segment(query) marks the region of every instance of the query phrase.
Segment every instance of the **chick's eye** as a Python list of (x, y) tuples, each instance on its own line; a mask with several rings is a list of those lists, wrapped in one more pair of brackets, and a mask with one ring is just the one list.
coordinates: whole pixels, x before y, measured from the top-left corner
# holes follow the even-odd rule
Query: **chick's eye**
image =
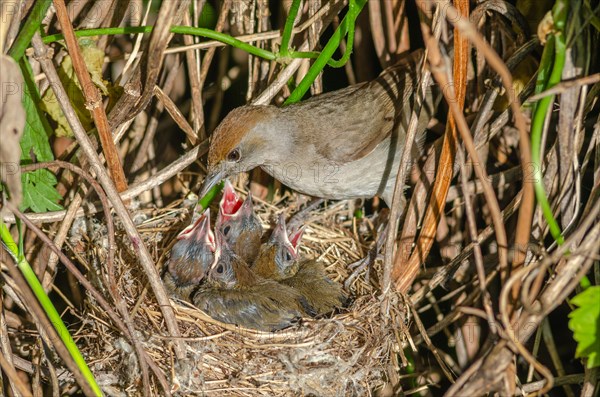
[(228, 153), (227, 158), (228, 161), (236, 162), (240, 160), (241, 159), (241, 155), (239, 150), (238, 149), (234, 149)]
[(291, 261), (292, 259), (292, 255), (288, 252), (286, 252), (285, 257), (286, 261)]
[(229, 225), (227, 226), (223, 229), (223, 234), (226, 236), (229, 232), (231, 228)]
[(222, 274), (224, 269), (223, 270), (223, 266), (221, 265), (219, 265), (216, 270), (218, 272), (216, 273)]

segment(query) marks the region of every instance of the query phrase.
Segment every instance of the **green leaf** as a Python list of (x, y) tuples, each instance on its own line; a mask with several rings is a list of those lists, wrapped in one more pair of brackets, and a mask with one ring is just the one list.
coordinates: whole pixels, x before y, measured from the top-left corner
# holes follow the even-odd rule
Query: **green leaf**
[(62, 198), (54, 187), (57, 182), (55, 177), (50, 171), (43, 169), (22, 174), (23, 194), (23, 199), (21, 204), (21, 208), (31, 208), (32, 211), (37, 212), (57, 211), (63, 208), (56, 203)]
[(23, 94), (23, 105), (26, 112), (26, 122), (23, 135), (20, 143), (22, 151), (21, 159), (28, 164), (36, 161), (53, 161), (54, 157), (49, 142), (48, 138), (52, 131), (45, 116), (37, 106), (41, 100), (37, 88), (33, 82), (33, 75), (28, 62), (22, 62), (21, 67), (26, 87)]
[(574, 333), (574, 338), (578, 343), (576, 351), (576, 357), (581, 358), (587, 358), (587, 367), (592, 368), (600, 366), (600, 286), (594, 286), (588, 288), (574, 297), (570, 302), (579, 307), (569, 314), (569, 327)]
[[(28, 62), (23, 60), (21, 66), (26, 88), (23, 93), (23, 103), (26, 114), (26, 122), (23, 135), (20, 142), (21, 150), (21, 164), (30, 164), (41, 161), (53, 161), (54, 157), (48, 139), (51, 129), (46, 118), (37, 105), (41, 100), (36, 86), (33, 81), (33, 75)], [(49, 170), (41, 169), (35, 171), (22, 174), (23, 200), (20, 206), (21, 212), (30, 208), (35, 212), (45, 212), (51, 210), (59, 210), (63, 208), (56, 203), (62, 198), (54, 187), (57, 183), (55, 176)]]

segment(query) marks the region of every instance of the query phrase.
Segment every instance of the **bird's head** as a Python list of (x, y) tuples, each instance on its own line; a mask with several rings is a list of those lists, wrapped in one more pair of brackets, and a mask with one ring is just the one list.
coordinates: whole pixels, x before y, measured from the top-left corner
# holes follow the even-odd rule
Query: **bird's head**
[(182, 230), (177, 236), (177, 240), (179, 241), (183, 240), (190, 243), (194, 242), (206, 244), (214, 253), (215, 249), (215, 237), (210, 228), (210, 209), (206, 209), (195, 222)]
[(259, 219), (254, 212), (251, 193), (250, 192), (244, 201), (238, 196), (230, 182), (226, 179), (222, 198), (219, 205), (219, 211), (216, 224), (216, 229), (222, 232), (229, 244), (233, 245), (239, 240), (243, 233), (249, 233), (256, 234), (260, 240), (262, 233), (262, 226)]
[(228, 244), (224, 235), (218, 229), (216, 232), (216, 249), (213, 263), (209, 271), (209, 280), (215, 285), (221, 288), (229, 289), (251, 285), (255, 284), (255, 277), (243, 259), (236, 254)]
[(285, 216), (282, 212), (279, 217), (277, 225), (272, 234), (269, 240), (270, 243), (278, 247), (277, 253), (275, 257), (275, 261), (281, 272), (287, 276), (292, 276), (297, 270), (298, 249), (305, 229), (304, 226), (297, 229), (288, 231), (286, 225)]
[(237, 108), (230, 112), (215, 130), (211, 137), (208, 155), (208, 172), (200, 196), (201, 198), (222, 179), (247, 171), (264, 164), (265, 158), (268, 153), (271, 129), (269, 123), (278, 108), (271, 106), (253, 106), (249, 105)]
[(172, 249), (168, 265), (168, 269), (175, 278), (179, 279), (183, 282), (198, 282), (202, 280), (209, 267), (213, 261), (216, 245), (215, 237), (210, 229), (210, 211), (208, 208), (195, 222), (184, 229), (177, 237), (177, 241)]
[(292, 230), (288, 234), (285, 221), (285, 216), (283, 213), (279, 216), (277, 224), (268, 241), (262, 245), (254, 270), (259, 274), (267, 276), (276, 280), (281, 280), (294, 276), (298, 269), (299, 244), (304, 232), (304, 227)]

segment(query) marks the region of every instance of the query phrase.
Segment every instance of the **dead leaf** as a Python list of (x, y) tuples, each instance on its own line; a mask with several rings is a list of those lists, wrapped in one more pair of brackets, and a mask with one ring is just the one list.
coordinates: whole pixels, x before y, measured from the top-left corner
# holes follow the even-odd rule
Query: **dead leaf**
[(25, 111), (22, 104), (22, 96), (24, 84), (20, 69), (15, 61), (11, 58), (5, 55), (1, 55), (0, 58), (0, 88), (1, 95), (0, 108), (0, 179), (6, 186), (8, 190), (10, 201), (17, 206), (20, 204), (22, 197), (22, 191), (20, 165), (21, 148), (19, 143), (25, 126)]
[[(71, 57), (67, 55), (62, 61), (58, 71), (59, 77), (67, 92), (70, 100), (84, 128), (89, 131), (93, 126), (92, 117), (89, 110), (86, 107), (85, 100), (78, 80), (73, 67)], [(96, 47), (96, 41), (89, 39), (81, 39), (79, 43), (82, 55), (85, 61), (87, 69), (90, 74), (92, 81), (101, 91), (104, 96), (111, 95), (112, 85), (102, 78), (102, 68), (104, 60), (104, 52)], [(60, 107), (53, 90), (46, 90), (42, 99), (42, 108), (58, 125), (55, 132), (58, 137), (72, 137), (73, 133)]]

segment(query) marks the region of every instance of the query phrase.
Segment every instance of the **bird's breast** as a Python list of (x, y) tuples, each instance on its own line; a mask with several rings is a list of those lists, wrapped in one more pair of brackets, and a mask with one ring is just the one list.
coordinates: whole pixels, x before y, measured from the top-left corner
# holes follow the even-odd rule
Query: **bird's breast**
[(372, 152), (357, 160), (346, 162), (333, 162), (319, 155), (310, 147), (299, 148), (285, 159), (276, 161), (269, 161), (262, 166), (263, 170), (271, 175), (286, 185), (304, 194), (331, 199), (344, 199), (372, 197), (383, 192), (390, 179), (394, 180), (398, 170), (400, 153), (402, 148), (395, 144), (394, 150), (390, 150), (391, 137), (382, 141)]

